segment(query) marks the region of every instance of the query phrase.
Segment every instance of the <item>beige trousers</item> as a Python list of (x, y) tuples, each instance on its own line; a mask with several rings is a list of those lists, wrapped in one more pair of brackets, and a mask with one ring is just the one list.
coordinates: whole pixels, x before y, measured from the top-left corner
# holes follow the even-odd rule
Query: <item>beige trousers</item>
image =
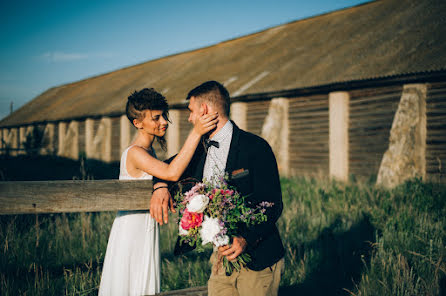
[(230, 276), (226, 276), (224, 269), (220, 263), (217, 270), (217, 252), (214, 252), (211, 257), (210, 261), (212, 264), (212, 272), (209, 280), (208, 281), (208, 296), (243, 296), (247, 295), (266, 296), (277, 296), (281, 275), (284, 269), (284, 260), (283, 258), (275, 264), (260, 271), (254, 271), (244, 267), (240, 272), (234, 271)]

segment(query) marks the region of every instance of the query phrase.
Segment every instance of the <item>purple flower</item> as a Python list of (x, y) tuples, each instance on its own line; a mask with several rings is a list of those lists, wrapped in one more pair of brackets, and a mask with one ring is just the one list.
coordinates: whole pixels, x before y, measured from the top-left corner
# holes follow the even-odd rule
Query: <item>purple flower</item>
[(275, 204), (270, 202), (264, 201), (259, 204), (261, 207), (271, 207)]

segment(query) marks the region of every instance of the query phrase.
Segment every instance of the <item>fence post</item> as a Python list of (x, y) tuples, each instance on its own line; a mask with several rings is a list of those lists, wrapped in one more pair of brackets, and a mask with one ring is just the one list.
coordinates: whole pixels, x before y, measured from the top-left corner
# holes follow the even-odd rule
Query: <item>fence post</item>
[(58, 136), (58, 156), (66, 157), (77, 160), (79, 156), (79, 122), (75, 121), (71, 121), (67, 127), (67, 122), (59, 122)]
[(244, 130), (248, 129), (247, 128), (247, 103), (243, 102), (235, 102), (231, 104), (231, 119), (236, 123), (238, 127)]
[(342, 181), (348, 181), (349, 167), (349, 136), (348, 132), (349, 124), (349, 103), (350, 97), (348, 92), (331, 92), (329, 95), (329, 175), (333, 178)]
[(65, 146), (65, 136), (66, 132), (67, 124), (66, 122), (60, 121), (58, 124), (58, 148), (57, 155), (60, 156), (64, 156), (64, 150), (63, 150)]
[(111, 162), (112, 152), (112, 138), (112, 122), (111, 118), (107, 117), (103, 117), (100, 121), (97, 129), (95, 132), (94, 125), (94, 119), (86, 119), (85, 124), (85, 149), (87, 158), (91, 158), (101, 160), (107, 162)]
[(382, 159), (377, 178), (377, 184), (389, 188), (394, 187), (409, 179), (417, 177), (425, 178), (426, 174), (426, 147), (427, 127), (426, 108), (427, 84), (408, 84), (404, 86), (398, 108), (394, 117), (390, 133), (389, 146)]
[(19, 136), (18, 138), (19, 129), (17, 128), (9, 128), (8, 130), (7, 128), (7, 133), (5, 143), (6, 141), (6, 145), (9, 145), (9, 148), (11, 148), (10, 154), (13, 156), (17, 155), (18, 154), (16, 149), (19, 148)]
[[(24, 145), (26, 141), (27, 132), (27, 128), (26, 126), (23, 126), (19, 127), (19, 143), (18, 148), (23, 149), (25, 148), (25, 145)], [(25, 154), (25, 150), (20, 150), (16, 152), (19, 154)]]
[(289, 121), (288, 117), (289, 111), (289, 100), (286, 98), (273, 98), (271, 101), (267, 117), (265, 119), (261, 134), (264, 139), (269, 143), (276, 157), (280, 174), (287, 177), (289, 173)]
[(173, 109), (169, 111), (169, 116), (172, 123), (170, 124), (168, 129), (167, 130), (166, 138), (167, 144), (167, 157), (173, 156), (174, 155), (179, 152), (180, 148), (180, 114), (181, 110)]
[(126, 115), (122, 115), (120, 118), (120, 152), (121, 156), (124, 151), (129, 145), (131, 141), (131, 133), (132, 125)]
[(94, 119), (88, 118), (85, 121), (85, 153), (87, 158), (93, 158), (94, 156), (94, 149), (93, 145), (94, 135)]

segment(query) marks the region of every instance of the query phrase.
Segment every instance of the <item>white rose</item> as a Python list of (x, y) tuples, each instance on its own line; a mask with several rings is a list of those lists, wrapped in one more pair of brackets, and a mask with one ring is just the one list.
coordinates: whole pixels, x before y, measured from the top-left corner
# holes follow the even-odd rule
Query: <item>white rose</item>
[(202, 239), (202, 244), (204, 245), (208, 243), (213, 243), (215, 237), (221, 230), (218, 219), (216, 218), (211, 218), (207, 216), (205, 216), (201, 227), (200, 234), (200, 235)]
[(225, 235), (223, 236), (218, 235), (217, 237), (216, 235), (213, 241), (213, 244), (218, 247), (228, 245), (229, 243), (229, 237)]
[(179, 234), (180, 236), (184, 236), (188, 235), (188, 231), (182, 228), (181, 225), (181, 221), (179, 224)]
[(198, 213), (202, 213), (205, 209), (207, 206), (209, 202), (209, 198), (205, 195), (196, 195), (190, 200), (187, 206), (188, 211), (191, 212)]

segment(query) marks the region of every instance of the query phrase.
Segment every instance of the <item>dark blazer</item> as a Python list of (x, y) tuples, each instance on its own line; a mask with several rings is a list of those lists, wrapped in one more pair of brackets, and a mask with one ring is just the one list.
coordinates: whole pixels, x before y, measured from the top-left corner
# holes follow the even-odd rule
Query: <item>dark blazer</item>
[[(253, 134), (240, 129), (232, 122), (234, 126), (232, 138), (225, 171), (230, 175), (230, 184), (236, 187), (239, 192), (246, 197), (245, 201), (253, 206), (265, 200), (275, 204), (266, 211), (267, 218), (266, 222), (250, 227), (243, 226), (239, 227), (238, 234), (246, 239), (247, 243), (246, 251), (251, 257), (252, 261), (246, 266), (253, 270), (261, 270), (274, 264), (284, 256), (284, 250), (276, 223), (282, 212), (283, 205), (278, 170), (276, 160), (271, 148), (265, 140)], [(203, 176), (203, 171), (206, 155), (203, 145), (199, 145), (190, 163), (181, 179), (190, 178), (201, 180)], [(180, 246), (178, 239), (175, 248), (175, 255), (184, 253), (194, 248), (184, 244)], [(154, 178), (154, 183), (161, 180)]]

